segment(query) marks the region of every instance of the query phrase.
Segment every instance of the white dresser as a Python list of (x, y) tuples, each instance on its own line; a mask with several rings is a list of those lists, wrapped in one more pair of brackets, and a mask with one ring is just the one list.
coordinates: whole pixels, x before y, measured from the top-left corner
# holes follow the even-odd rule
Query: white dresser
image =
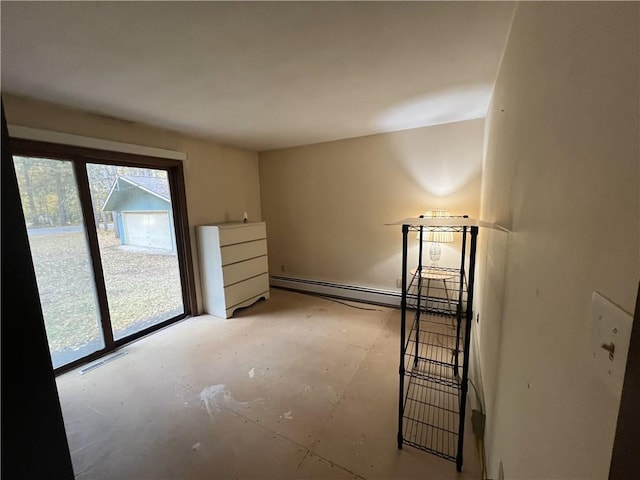
[(269, 299), (269, 285), (266, 228), (265, 222), (238, 222), (196, 226), (201, 283), (204, 307), (205, 312), (223, 318), (230, 318), (238, 308), (249, 306), (260, 298)]

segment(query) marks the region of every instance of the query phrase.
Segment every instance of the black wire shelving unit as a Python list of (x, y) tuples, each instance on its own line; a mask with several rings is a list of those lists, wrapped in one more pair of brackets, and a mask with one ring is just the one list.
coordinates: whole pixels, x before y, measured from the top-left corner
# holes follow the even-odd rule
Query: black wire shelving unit
[[(408, 445), (456, 463), (457, 470), (462, 472), (465, 419), (467, 402), (470, 336), (473, 316), (472, 309), (478, 226), (483, 223), (464, 216), (460, 217), (406, 219), (401, 222), (403, 235), (400, 364), (399, 375), (398, 448)], [(460, 268), (449, 268), (428, 265), (423, 262), (423, 232), (430, 231), (461, 233), (462, 237)], [(409, 232), (415, 233), (419, 240), (417, 267), (408, 271), (408, 244)], [(413, 319), (407, 321), (412, 313)]]

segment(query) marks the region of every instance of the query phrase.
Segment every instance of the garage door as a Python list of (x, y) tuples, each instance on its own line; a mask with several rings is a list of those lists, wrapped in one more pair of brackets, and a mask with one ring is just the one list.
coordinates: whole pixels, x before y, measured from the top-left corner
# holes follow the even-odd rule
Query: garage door
[(172, 240), (168, 212), (165, 211), (161, 212), (123, 212), (123, 220), (127, 244), (132, 245), (172, 250)]

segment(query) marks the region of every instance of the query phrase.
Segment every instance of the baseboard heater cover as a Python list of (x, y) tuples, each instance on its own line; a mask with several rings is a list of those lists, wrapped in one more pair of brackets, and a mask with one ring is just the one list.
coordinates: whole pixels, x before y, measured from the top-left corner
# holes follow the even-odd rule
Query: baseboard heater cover
[[(352, 285), (298, 278), (273, 275), (269, 277), (270, 287), (310, 293), (371, 304), (401, 308), (401, 292), (392, 291)], [(434, 302), (429, 309), (430, 313), (447, 316), (456, 316), (455, 308), (447, 307), (444, 298), (429, 296), (429, 302)], [(417, 303), (417, 295), (409, 293), (407, 297), (409, 310), (414, 310)], [(463, 305), (462, 311), (463, 315), (466, 310)]]
[(280, 288), (323, 295), (338, 298), (373, 304), (395, 307), (400, 307), (401, 293), (394, 291), (351, 285), (291, 277), (272, 275), (270, 278), (270, 286)]

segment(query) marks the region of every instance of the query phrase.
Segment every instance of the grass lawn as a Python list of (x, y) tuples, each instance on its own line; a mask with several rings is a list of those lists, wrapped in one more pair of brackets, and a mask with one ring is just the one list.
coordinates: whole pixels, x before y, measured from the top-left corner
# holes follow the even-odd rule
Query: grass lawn
[[(30, 235), (30, 243), (50, 349), (52, 353), (69, 349), (76, 350), (100, 338), (99, 315), (92, 272), (83, 231)], [(99, 230), (98, 234), (112, 325), (116, 339), (155, 323), (168, 319), (183, 312), (182, 296), (177, 257), (174, 253), (122, 246), (112, 231)]]

